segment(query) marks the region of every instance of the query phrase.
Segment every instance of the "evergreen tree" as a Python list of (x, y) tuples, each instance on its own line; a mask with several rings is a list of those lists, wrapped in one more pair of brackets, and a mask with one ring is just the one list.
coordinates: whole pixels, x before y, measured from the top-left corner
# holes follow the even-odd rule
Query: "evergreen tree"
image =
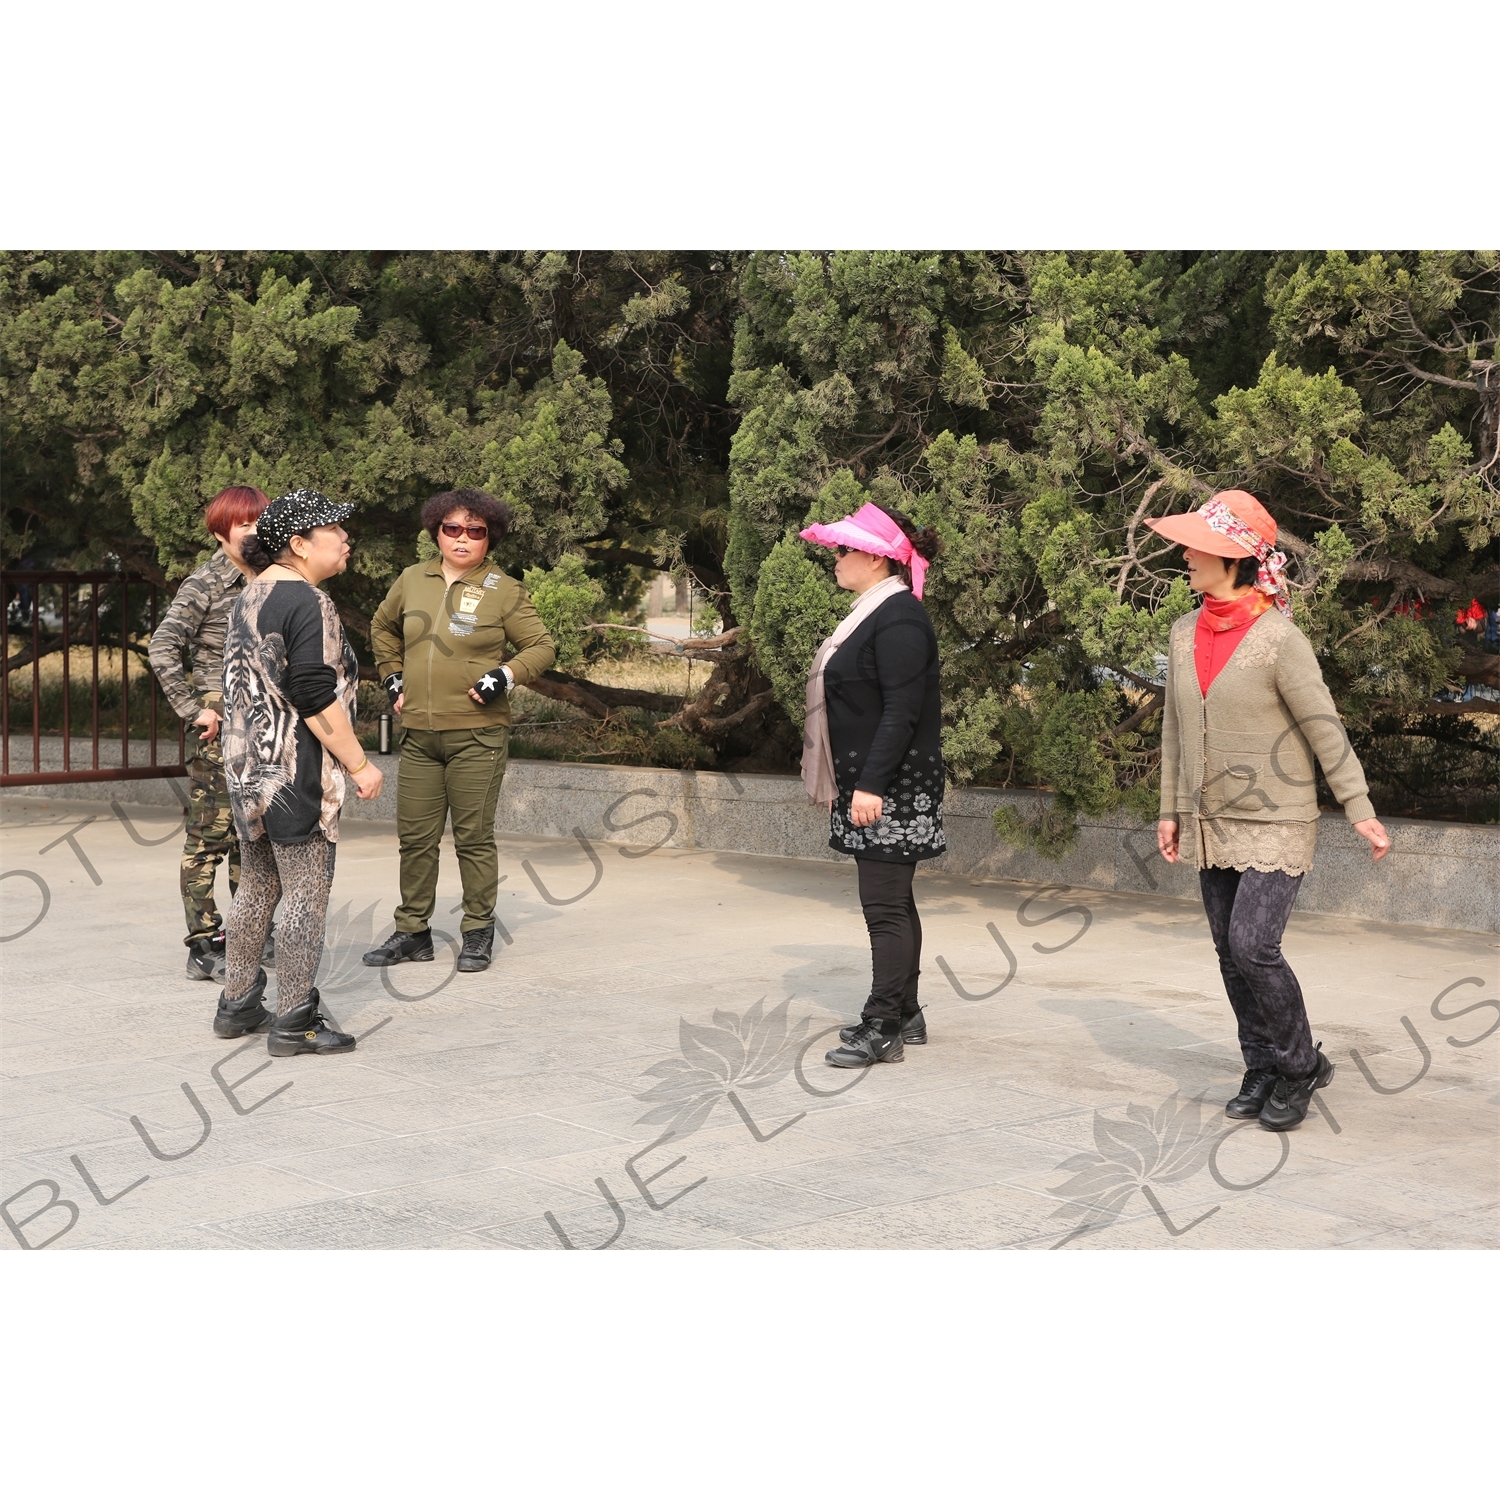
[[(678, 718), (726, 763), (792, 769), (811, 651), (847, 608), (826, 555), (795, 533), (875, 498), (937, 528), (947, 547), (927, 586), (944, 658), (945, 753), (955, 780), (1054, 790), (1052, 815), (1002, 830), (1054, 850), (1068, 840), (1075, 814), (1154, 808), (1162, 649), (1170, 623), (1191, 605), (1178, 558), (1143, 523), (1227, 487), (1250, 488), (1282, 524), (1296, 608), (1375, 781), (1405, 795), (1496, 751), (1492, 700), (1455, 701), (1467, 684), (1500, 685), (1469, 601), (1494, 607), (1500, 261), (1494, 253), (514, 252), (0, 253), (0, 437), (5, 457), (3, 556), (61, 566), (117, 562), (162, 580), (182, 576), (206, 550), (199, 509), (224, 484), (247, 480), (273, 493), (305, 483), (359, 503), (353, 564), (333, 591), (356, 637), (396, 571), (415, 556), (419, 503), (434, 490), (472, 484), (506, 497), (518, 521), (499, 558), (566, 614), (576, 647), (584, 613), (629, 602), (645, 569), (682, 566), (715, 595), (727, 628), (709, 684)], [(560, 670), (541, 686), (599, 716), (626, 702), (664, 710), (676, 700), (596, 686)]]
[(1029, 823), (1007, 814), (1000, 831), (1054, 851), (1070, 839), (1075, 814), (1154, 809), (1161, 697), (1159, 660), (1170, 624), (1192, 605), (1177, 558), (1143, 522), (1232, 486), (1252, 489), (1278, 518), (1292, 570), (1296, 618), (1322, 654), (1333, 689), (1362, 747), (1457, 708), (1434, 695), (1466, 678), (1495, 683), (1494, 657), (1463, 649), (1454, 617), (1422, 601), (1494, 600), (1497, 579), (1487, 549), (1497, 525), (1494, 366), (1500, 263), (1493, 254), (1219, 256), (843, 254), (753, 256), (745, 271), (731, 395), (744, 409), (731, 456), (730, 580), (761, 664), (786, 712), (797, 719), (810, 651), (845, 610), (826, 553), (797, 541), (797, 530), (875, 498), (937, 528), (948, 548), (927, 587), (944, 659), (945, 753), (954, 778), (1054, 789), (1053, 812)]

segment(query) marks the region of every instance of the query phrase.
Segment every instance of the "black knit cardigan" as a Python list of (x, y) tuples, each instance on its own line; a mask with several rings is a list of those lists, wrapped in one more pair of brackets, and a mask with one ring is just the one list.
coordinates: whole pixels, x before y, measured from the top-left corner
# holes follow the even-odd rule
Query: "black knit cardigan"
[[(943, 774), (938, 644), (925, 607), (909, 592), (900, 592), (880, 605), (833, 654), (824, 668), (825, 703), (838, 795), (831, 811), (830, 847), (857, 857), (910, 862), (941, 855), (946, 847), (942, 826)], [(850, 802), (855, 789), (884, 798), (883, 816), (875, 824), (857, 829), (850, 820)]]

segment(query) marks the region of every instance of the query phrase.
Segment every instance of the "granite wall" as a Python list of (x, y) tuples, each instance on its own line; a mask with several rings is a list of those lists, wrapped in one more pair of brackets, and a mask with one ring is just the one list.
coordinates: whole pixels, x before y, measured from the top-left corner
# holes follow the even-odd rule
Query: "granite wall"
[[(660, 844), (826, 861), (844, 857), (827, 848), (827, 814), (808, 805), (799, 780), (792, 777), (664, 770), (518, 760), (507, 770), (496, 822), (501, 831), (565, 839), (580, 831), (587, 839), (642, 848)], [(1297, 909), (1399, 924), (1484, 932), (1500, 932), (1500, 827), (1385, 819), (1395, 847), (1378, 865), (1338, 812), (1320, 820), (1316, 863), (1299, 893)], [(1073, 848), (1056, 863), (998, 841), (991, 821), (996, 807), (1007, 803), (1028, 812), (1037, 805), (1034, 795), (964, 788), (951, 793), (944, 804), (949, 852), (920, 866), (922, 873), (1021, 881), (1197, 900), (1196, 872), (1164, 863), (1156, 851), (1154, 828), (1124, 816), (1083, 820)], [(185, 795), (185, 783), (134, 781), (6, 790), (4, 795), (176, 806)], [(344, 816), (394, 821), (398, 756), (378, 758), (388, 778), (382, 796), (371, 804), (348, 798)]]

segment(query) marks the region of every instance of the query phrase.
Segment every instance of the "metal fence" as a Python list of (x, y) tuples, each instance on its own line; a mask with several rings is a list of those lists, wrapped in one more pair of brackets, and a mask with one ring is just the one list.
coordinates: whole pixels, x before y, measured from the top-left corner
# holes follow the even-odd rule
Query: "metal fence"
[[(185, 730), (151, 674), (134, 690), (147, 696), (147, 743), (135, 742), (138, 760), (132, 765), (130, 658), (146, 659), (148, 637), (158, 623), (159, 587), (145, 578), (111, 572), (17, 571), (0, 572), (0, 659), (5, 673), (0, 698), (0, 787), (187, 776)], [(41, 669), (44, 658), (61, 653), (61, 722), (47, 733), (61, 732), (61, 767), (43, 768), (43, 694)], [(91, 765), (74, 767), (73, 654), (76, 647), (91, 647), (89, 705)], [(100, 765), (101, 740), (111, 742), (116, 736), (101, 729), (101, 651), (119, 651), (119, 764)], [(30, 667), (30, 724), (15, 726), (13, 711), (13, 679)], [(159, 707), (176, 737), (175, 763), (159, 763), (158, 732)], [(12, 735), (29, 739), (29, 769), (12, 770)], [(12, 656), (13, 639), (26, 642)]]

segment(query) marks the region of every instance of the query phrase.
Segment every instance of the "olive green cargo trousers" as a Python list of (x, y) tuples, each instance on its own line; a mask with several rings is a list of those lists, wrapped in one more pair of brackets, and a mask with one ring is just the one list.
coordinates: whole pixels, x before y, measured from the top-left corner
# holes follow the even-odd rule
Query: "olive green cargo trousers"
[(408, 934), (428, 929), (436, 902), (440, 841), (450, 816), (463, 889), (462, 933), (488, 926), (494, 921), (499, 875), (494, 829), (496, 805), (508, 757), (509, 727), (501, 725), (472, 729), (405, 732), (400, 758), (397, 803), (401, 900), (395, 912), (395, 930)]

